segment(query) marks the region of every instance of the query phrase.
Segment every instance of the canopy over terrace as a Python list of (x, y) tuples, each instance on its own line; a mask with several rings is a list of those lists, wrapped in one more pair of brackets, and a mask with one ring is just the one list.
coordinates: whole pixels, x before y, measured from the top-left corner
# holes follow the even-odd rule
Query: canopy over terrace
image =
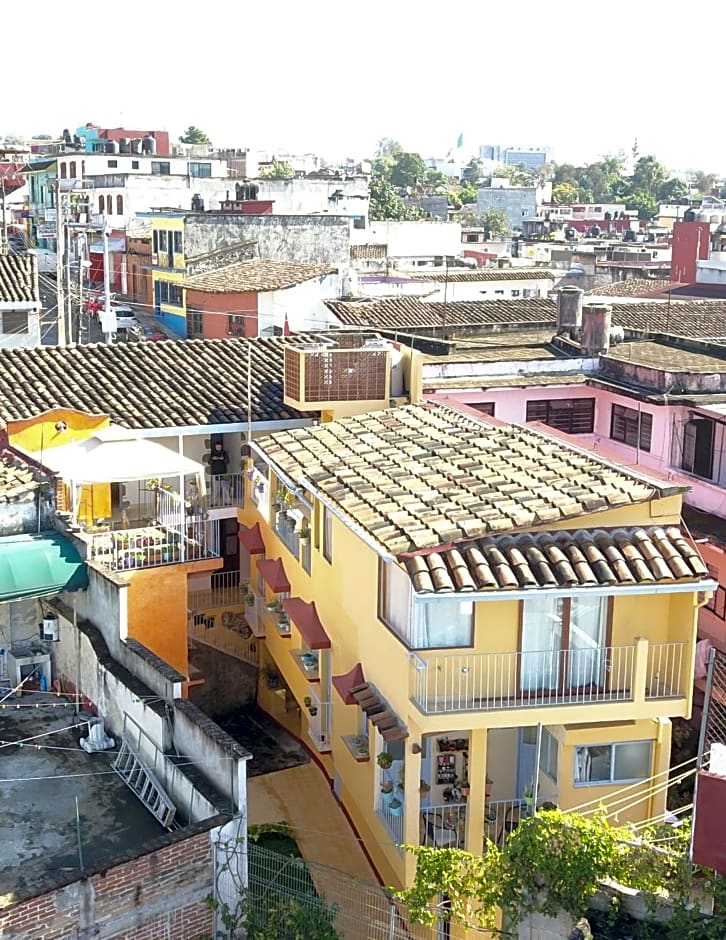
[(33, 458), (71, 485), (73, 492), (73, 507), (77, 508), (77, 487), (105, 484), (178, 478), (180, 493), (184, 492), (183, 477), (194, 476), (198, 494), (204, 497), (205, 489), (204, 465), (155, 442), (135, 437), (132, 431), (117, 427), (108, 427), (85, 439), (31, 454)]

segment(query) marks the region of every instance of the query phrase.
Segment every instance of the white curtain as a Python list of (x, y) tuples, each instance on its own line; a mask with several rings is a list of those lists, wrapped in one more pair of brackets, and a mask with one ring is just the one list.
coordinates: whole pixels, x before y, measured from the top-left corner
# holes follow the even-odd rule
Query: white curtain
[(410, 644), (411, 626), (411, 600), (412, 592), (410, 579), (406, 571), (394, 562), (385, 562), (383, 570), (384, 586), (382, 615), (388, 626), (395, 631)]
[(438, 648), (453, 648), (468, 647), (473, 644), (473, 630), (474, 608), (473, 601), (442, 601), (440, 602), (419, 602), (414, 605), (413, 628), (410, 644), (415, 649)]
[(524, 602), (522, 637), (522, 651), (520, 677), (522, 691), (527, 692), (557, 689), (559, 682), (559, 665), (562, 635), (564, 601), (560, 598), (548, 597), (526, 599)]
[(570, 688), (582, 688), (592, 686), (601, 687), (604, 683), (606, 652), (604, 648), (606, 603), (603, 597), (582, 597), (574, 596), (571, 600), (569, 631), (568, 684)]

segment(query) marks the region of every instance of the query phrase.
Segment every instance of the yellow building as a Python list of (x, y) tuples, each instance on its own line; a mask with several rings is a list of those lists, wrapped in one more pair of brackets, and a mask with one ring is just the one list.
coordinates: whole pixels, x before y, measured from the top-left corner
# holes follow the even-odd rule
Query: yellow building
[(154, 301), (154, 310), (163, 322), (183, 338), (187, 337), (185, 301), (183, 286), (186, 274), (186, 261), (184, 251), (184, 230), (186, 212), (171, 210), (151, 213), (152, 235), (152, 290)]
[(404, 885), (413, 875), (415, 861), (400, 844), (455, 845), (480, 853), (486, 837), (500, 842), (534, 806), (549, 802), (566, 809), (604, 804), (622, 820), (641, 821), (663, 815), (672, 718), (690, 713), (697, 611), (713, 587), (703, 562), (679, 529), (682, 488), (636, 475), (530, 427), (504, 426), (433, 404), (386, 409), (273, 435), (251, 445), (245, 506), (240, 512), (243, 577), (248, 579), (247, 618), (260, 644), (259, 702), (312, 748), (386, 883)]

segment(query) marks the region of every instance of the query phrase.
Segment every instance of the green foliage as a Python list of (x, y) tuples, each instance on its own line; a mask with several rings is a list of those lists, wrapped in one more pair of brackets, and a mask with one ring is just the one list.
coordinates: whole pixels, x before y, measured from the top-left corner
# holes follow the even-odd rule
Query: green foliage
[(417, 207), (407, 206), (399, 196), (390, 181), (383, 177), (374, 174), (371, 178), (370, 185), (370, 193), (369, 216), (371, 220), (413, 220), (422, 218), (423, 214)]
[(696, 173), (694, 185), (699, 194), (703, 196), (710, 195), (717, 181), (715, 174), (708, 174), (701, 171)]
[(498, 236), (507, 235), (511, 230), (508, 216), (503, 210), (490, 208), (485, 211), (481, 216), (481, 223), (483, 227), (489, 230), (492, 235)]
[(286, 180), (294, 178), (295, 174), (294, 168), (287, 162), (274, 160), (271, 164), (262, 168), (259, 173), (260, 178), (271, 179), (281, 179)]
[(473, 204), (477, 202), (477, 188), (472, 182), (463, 182), (458, 190), (458, 198), (462, 204)]
[(684, 181), (677, 177), (673, 177), (665, 181), (660, 187), (658, 193), (658, 197), (661, 202), (670, 203), (677, 203), (688, 197), (688, 186)]
[(390, 173), (390, 182), (397, 187), (417, 190), (421, 187), (426, 175), (426, 165), (418, 153), (401, 152), (394, 155)]
[(655, 198), (645, 191), (635, 191), (627, 196), (625, 201), (626, 209), (637, 210), (639, 219), (644, 220), (652, 220), (658, 213), (659, 203)]
[(203, 145), (211, 146), (211, 141), (206, 133), (196, 126), (190, 125), (185, 132), (179, 139), (181, 143)]
[(388, 137), (384, 137), (379, 140), (376, 150), (376, 157), (391, 157), (402, 152), (403, 148), (399, 142), (392, 138)]
[(477, 158), (472, 158), (468, 164), (462, 171), (462, 180), (475, 186), (478, 184), (481, 185), (485, 177), (485, 175), (482, 161)]
[(342, 936), (335, 928), (334, 924), (338, 911), (337, 907), (320, 902), (315, 904), (303, 902), (281, 895), (273, 894), (265, 898), (264, 905), (256, 901), (248, 905), (244, 923), (246, 940), (342, 940)]
[(570, 205), (578, 201), (579, 189), (576, 183), (568, 181), (564, 181), (553, 185), (552, 191), (552, 200), (555, 205)]
[[(419, 847), (405, 847), (417, 857), (417, 871), (412, 887), (397, 894), (408, 906), (413, 921), (433, 925), (438, 914), (432, 906), (436, 897), (443, 894), (450, 900), (445, 916), (466, 926), (491, 928), (497, 907), (514, 923), (519, 923), (527, 914), (535, 911), (551, 917), (564, 911), (575, 919), (581, 916), (604, 880), (614, 881), (641, 892), (654, 910), (657, 896), (667, 890), (684, 928), (703, 919), (688, 908), (694, 881), (687, 855), (690, 838), (689, 826), (650, 828), (636, 837), (628, 827), (611, 826), (602, 812), (588, 818), (552, 809), (524, 819), (508, 837), (501, 850), (490, 842), (481, 857), (460, 850)], [(694, 938), (711, 935), (693, 933)]]

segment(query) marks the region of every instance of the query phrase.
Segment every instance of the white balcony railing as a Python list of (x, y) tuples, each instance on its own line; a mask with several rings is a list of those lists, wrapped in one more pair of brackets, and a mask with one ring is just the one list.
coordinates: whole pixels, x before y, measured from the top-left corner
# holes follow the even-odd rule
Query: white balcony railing
[(219, 571), (211, 575), (209, 587), (189, 591), (187, 606), (191, 612), (195, 612), (224, 607), (229, 608), (238, 607), (247, 611), (246, 598), (249, 592), (247, 585), (241, 580), (239, 571)]
[[(411, 653), (411, 695), (414, 702), (424, 714), (471, 711), (489, 711), (525, 707), (595, 703), (633, 700), (637, 692), (645, 696), (645, 689), (634, 689), (636, 673), (636, 645), (567, 651), (536, 651), (500, 653), (463, 653), (441, 654)], [(682, 695), (681, 666), (684, 653), (682, 642), (650, 646), (649, 659), (651, 698)]]
[(212, 476), (207, 479), (207, 504), (209, 508), (240, 507), (244, 506), (245, 475), (241, 473), (228, 473)]
[(319, 752), (327, 752), (331, 750), (331, 703), (320, 699), (311, 688), (310, 696), (311, 704), (308, 708), (308, 734)]
[(394, 795), (389, 802), (380, 794), (378, 798), (377, 814), (384, 824), (391, 836), (394, 843), (399, 847), (403, 842), (404, 807), (402, 795)]
[(219, 520), (195, 519), (178, 526), (171, 526), (159, 523), (138, 528), (86, 535), (85, 539), (89, 543), (88, 559), (114, 571), (153, 567), (219, 557)]

